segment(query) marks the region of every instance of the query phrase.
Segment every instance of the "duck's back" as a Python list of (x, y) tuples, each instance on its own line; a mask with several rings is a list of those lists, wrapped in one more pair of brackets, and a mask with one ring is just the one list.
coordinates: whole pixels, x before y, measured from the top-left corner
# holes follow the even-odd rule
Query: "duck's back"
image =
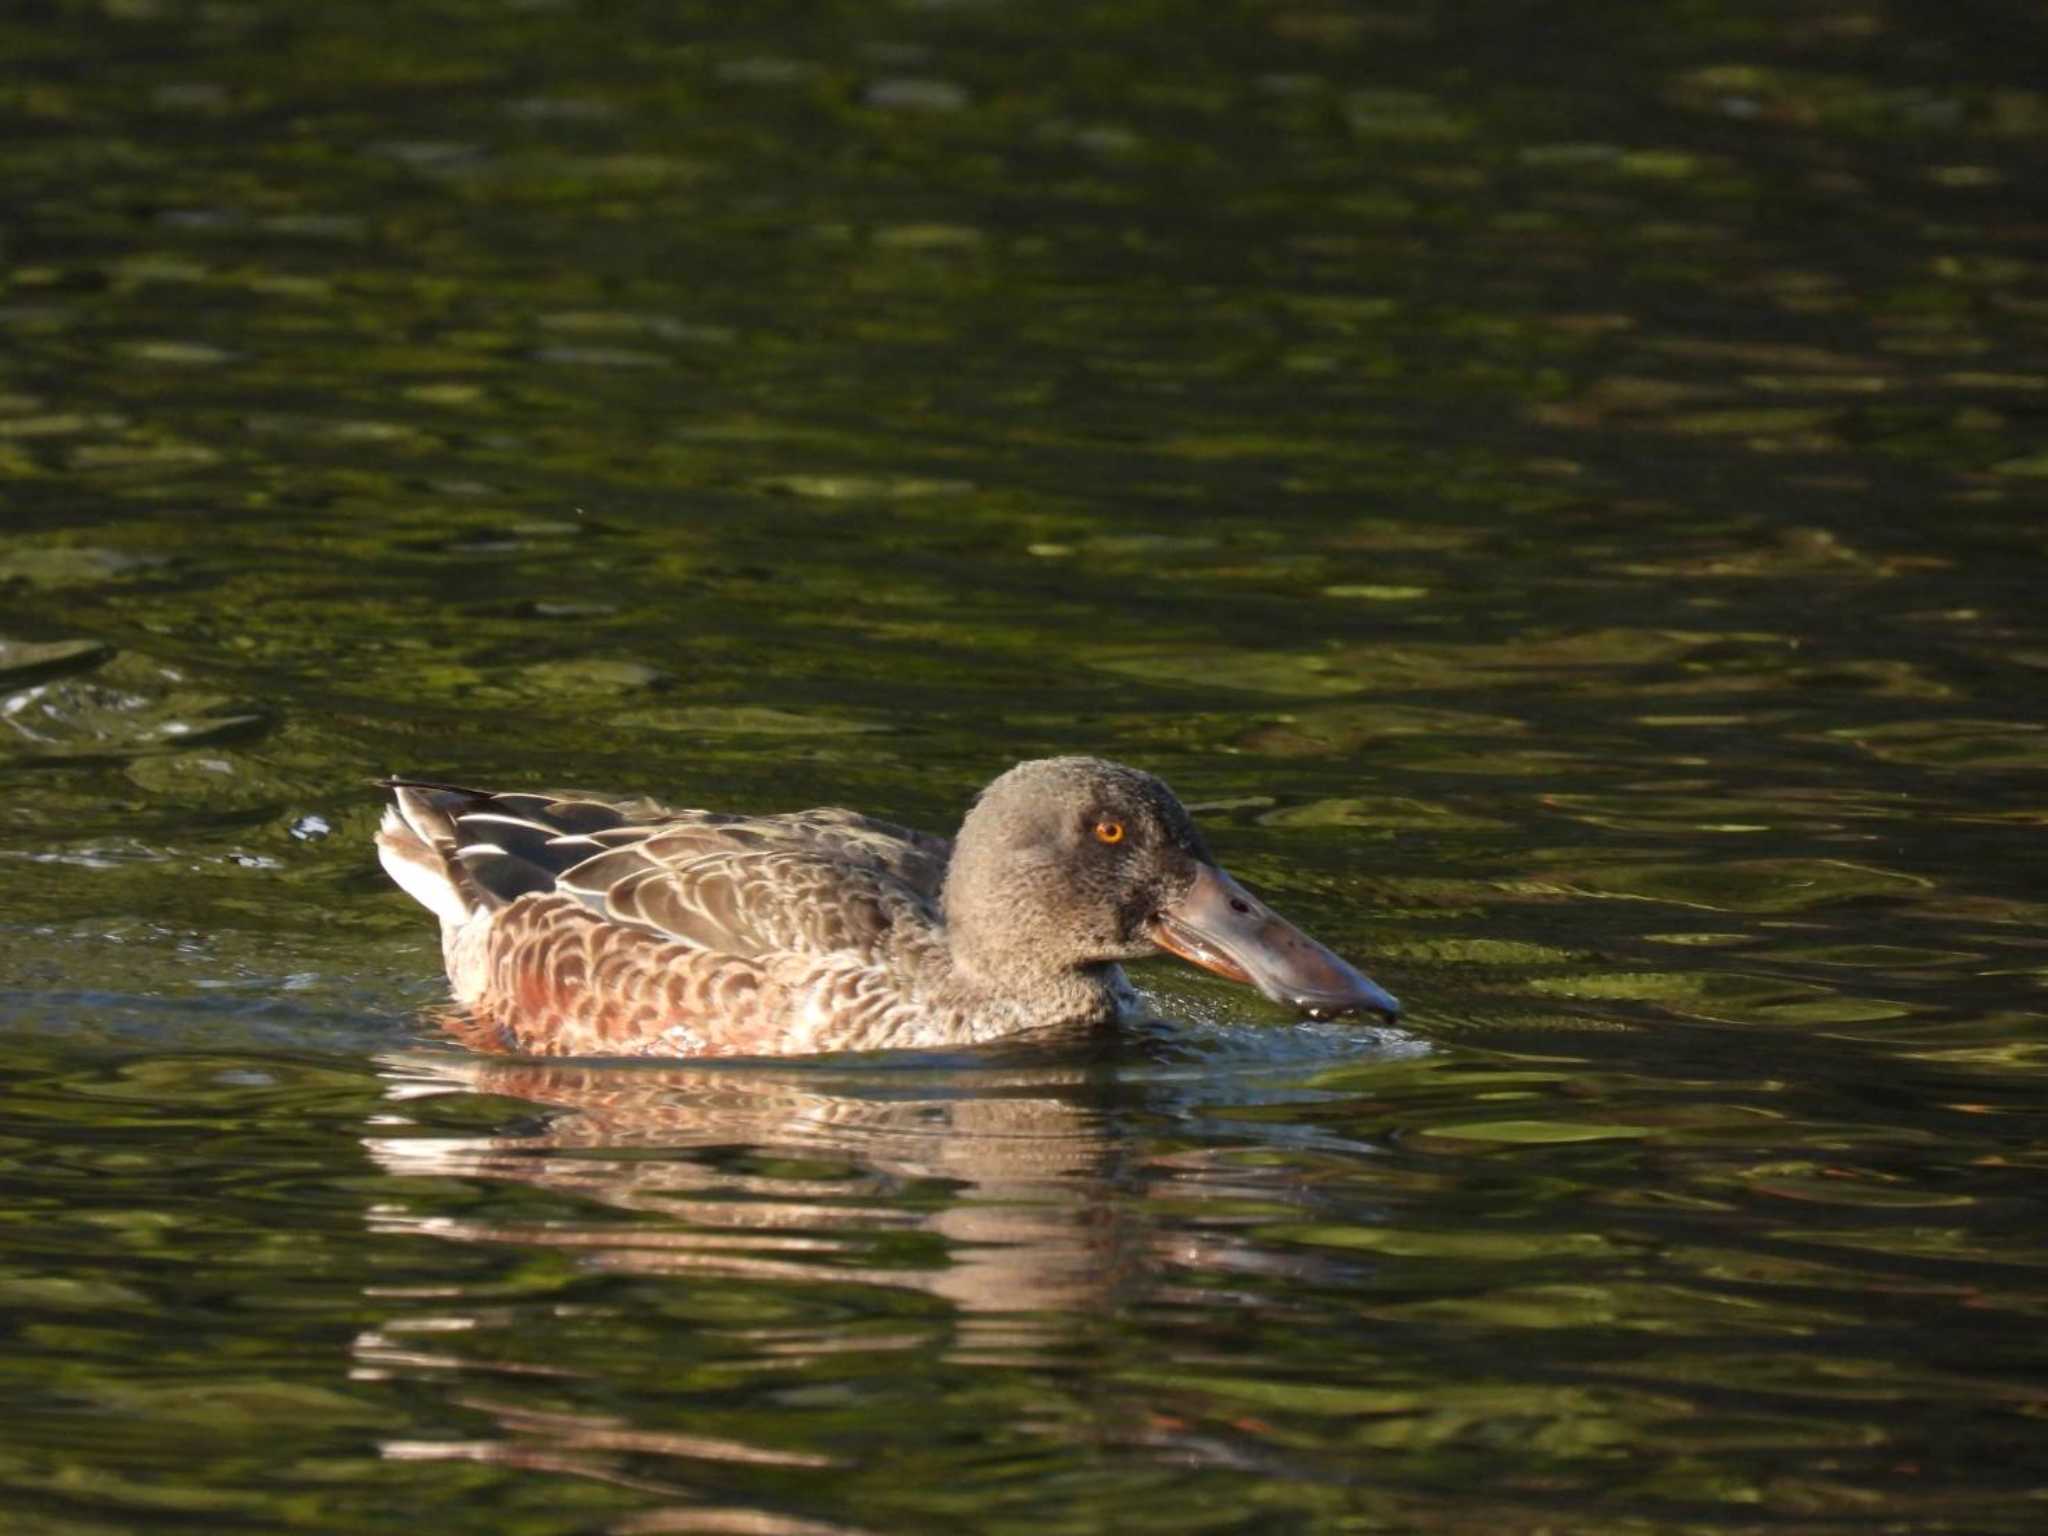
[(382, 860), (397, 882), (441, 917), (450, 984), (467, 1012), (469, 1041), (537, 1054), (755, 1054), (895, 1043), (905, 978), (937, 940), (936, 902), (949, 848), (945, 840), (837, 808), (755, 818), (592, 796), (489, 792), (394, 779), (393, 803), (378, 838)]

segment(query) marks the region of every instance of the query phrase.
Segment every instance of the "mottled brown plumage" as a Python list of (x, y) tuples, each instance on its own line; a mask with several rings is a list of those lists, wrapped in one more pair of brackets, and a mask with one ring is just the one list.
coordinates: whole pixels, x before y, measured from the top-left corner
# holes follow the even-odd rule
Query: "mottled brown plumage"
[(1215, 868), (1187, 812), (1156, 777), (1095, 759), (1065, 758), (1021, 764), (996, 780), (972, 807), (956, 843), (836, 808), (752, 818), (589, 797), (486, 792), (396, 778), (377, 844), (396, 881), (440, 917), (460, 1037), (477, 1046), (540, 1055), (733, 1056), (972, 1044), (1027, 1031), (1108, 1023), (1137, 1002), (1117, 963), (1166, 948), (1312, 1012), (1396, 1009), (1392, 999), (1255, 901)]

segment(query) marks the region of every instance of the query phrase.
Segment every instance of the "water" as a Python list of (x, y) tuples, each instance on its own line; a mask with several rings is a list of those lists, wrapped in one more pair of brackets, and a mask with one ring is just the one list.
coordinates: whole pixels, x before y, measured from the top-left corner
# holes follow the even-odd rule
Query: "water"
[[(2040, 600), (2048, 367), (2040, 17), (2021, 6), (1515, 6), (265, 7), (50, 0), (0, 18), (0, 332), (0, 1212), (0, 1494), (10, 1531), (987, 1532), (2034, 1532), (2048, 1494), (2044, 1160), (2048, 628)], [(590, 786), (756, 810), (836, 801), (945, 830), (978, 783), (1022, 755), (1097, 750), (1166, 775), (1234, 870), (1410, 1003), (1399, 1030), (1296, 1022), (1185, 968), (1146, 967), (1156, 1022), (1085, 1046), (765, 1065), (534, 1065), (466, 1056), (436, 1037), (433, 934), (368, 856), (379, 772)]]

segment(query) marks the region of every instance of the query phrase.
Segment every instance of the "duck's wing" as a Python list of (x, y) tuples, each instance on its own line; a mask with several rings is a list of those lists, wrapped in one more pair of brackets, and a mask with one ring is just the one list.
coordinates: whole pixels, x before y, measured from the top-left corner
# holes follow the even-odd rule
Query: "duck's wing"
[(694, 839), (655, 838), (605, 851), (571, 868), (557, 880), (555, 890), (574, 896), (610, 921), (635, 925), (707, 952), (752, 959), (848, 951), (871, 957), (893, 940), (927, 933), (937, 925), (932, 903), (885, 869), (802, 847), (770, 847), (699, 852)]
[(840, 808), (818, 808), (782, 817), (760, 818), (783, 827), (791, 838), (800, 840), (817, 852), (879, 869), (930, 901), (938, 899), (952, 847), (948, 839)]
[(598, 916), (646, 929), (708, 952), (744, 957), (846, 950), (872, 954), (899, 924), (930, 924), (949, 849), (946, 840), (837, 808), (752, 818), (590, 796), (484, 792), (416, 781), (391, 781), (406, 820), (427, 841), (468, 904), (503, 907), (526, 895), (571, 894)]

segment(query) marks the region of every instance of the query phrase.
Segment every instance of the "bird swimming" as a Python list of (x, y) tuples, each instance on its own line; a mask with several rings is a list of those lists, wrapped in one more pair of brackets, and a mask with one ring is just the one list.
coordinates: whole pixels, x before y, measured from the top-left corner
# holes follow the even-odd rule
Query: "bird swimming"
[(400, 777), (382, 781), (391, 798), (376, 838), (381, 864), (399, 885), (440, 919), (446, 971), (471, 1043), (531, 1055), (750, 1056), (977, 1044), (1031, 1031), (1106, 1024), (1135, 1014), (1139, 1002), (1119, 963), (1166, 951), (1311, 1016), (1400, 1013), (1397, 999), (1250, 894), (1218, 866), (1188, 812), (1159, 777), (1097, 758), (1062, 757), (1019, 762), (981, 791), (952, 841), (839, 808), (750, 816), (577, 795), (482, 791)]

